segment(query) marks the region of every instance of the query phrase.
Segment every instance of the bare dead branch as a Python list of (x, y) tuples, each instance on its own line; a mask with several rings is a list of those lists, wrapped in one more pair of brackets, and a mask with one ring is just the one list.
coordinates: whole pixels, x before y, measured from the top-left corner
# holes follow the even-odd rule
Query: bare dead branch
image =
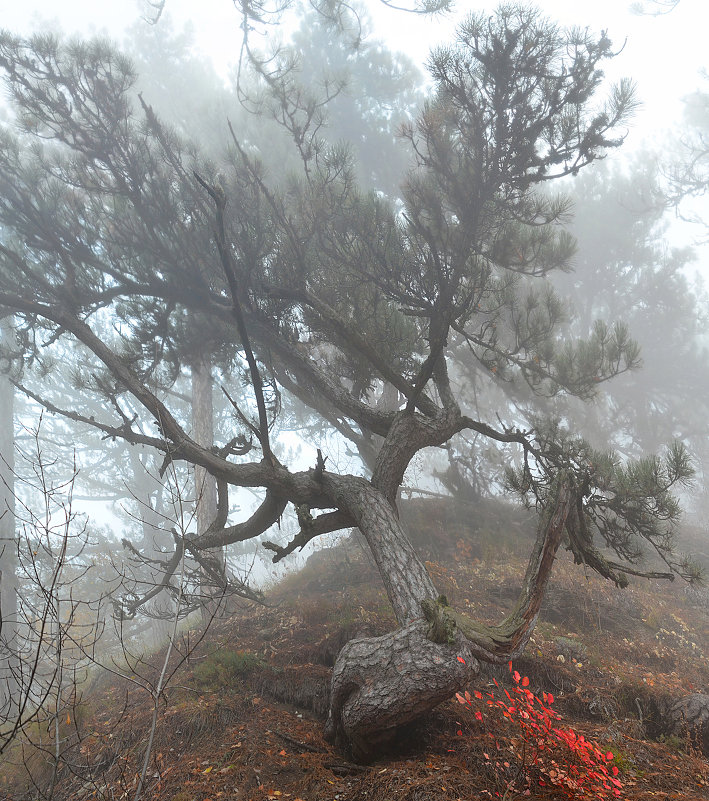
[(319, 536), (353, 526), (355, 521), (347, 514), (337, 511), (320, 515), (307, 521), (305, 525), (302, 525), (304, 514), (299, 515), (302, 527), (298, 534), (286, 545), (282, 547), (272, 542), (263, 542), (261, 546), (275, 553), (272, 560), (275, 564), (292, 553), (298, 548), (302, 550), (308, 543)]
[[(59, 407), (49, 400), (35, 392), (16, 380), (11, 380), (12, 384), (25, 395), (35, 401), (49, 412), (86, 425), (103, 432), (107, 438), (120, 438), (134, 444), (148, 445), (163, 451), (165, 446), (164, 440), (146, 435), (136, 431), (132, 427), (131, 423), (135, 421), (135, 416), (132, 421), (125, 418), (122, 426), (113, 426), (99, 422), (93, 417), (87, 417), (76, 412)], [(170, 459), (169, 454), (166, 459)]]

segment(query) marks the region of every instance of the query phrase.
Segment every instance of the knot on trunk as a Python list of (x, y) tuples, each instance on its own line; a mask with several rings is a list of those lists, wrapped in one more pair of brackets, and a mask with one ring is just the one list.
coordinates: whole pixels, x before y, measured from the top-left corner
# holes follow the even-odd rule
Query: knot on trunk
[(457, 692), (477, 675), (480, 666), (462, 637), (452, 644), (432, 642), (426, 635), (426, 623), (420, 619), (400, 629), (380, 637), (352, 640), (344, 646), (337, 658), (332, 675), (330, 712), (326, 728), (326, 737), (351, 753), (357, 761), (368, 761), (379, 755), (399, 727), (414, 721)]
[(446, 596), (441, 594), (436, 600), (426, 599), (420, 602), (424, 617), (429, 624), (426, 636), (431, 642), (441, 644), (454, 645), (456, 641), (456, 622), (451, 613)]

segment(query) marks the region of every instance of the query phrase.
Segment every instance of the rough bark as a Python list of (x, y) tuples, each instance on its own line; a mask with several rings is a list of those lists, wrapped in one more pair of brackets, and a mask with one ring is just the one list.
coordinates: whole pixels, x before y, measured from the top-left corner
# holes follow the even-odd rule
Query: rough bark
[(339, 508), (349, 514), (366, 539), (384, 583), (397, 620), (403, 626), (423, 616), (421, 603), (428, 599), (435, 599), (438, 595), (425, 567), (416, 553), (402, 527), (395, 509), (383, 494), (374, 488), (367, 480), (352, 476), (339, 476), (325, 474), (323, 481)]
[(330, 710), (325, 732), (328, 739), (351, 751), (353, 757), (360, 761), (368, 761), (392, 738), (397, 728), (418, 718), (449, 697), (478, 673), (479, 664), (472, 654), (465, 638), (458, 634), (452, 643), (437, 643), (429, 639), (428, 622), (420, 619), (382, 637), (351, 640), (340, 652), (333, 671)]
[(347, 644), (338, 655), (333, 672), (330, 711), (325, 735), (340, 746), (349, 748), (356, 759), (367, 761), (393, 734), (396, 728), (421, 716), (464, 686), (479, 670), (478, 658), (500, 662), (521, 654), (536, 623), (543, 593), (561, 538), (572, 501), (571, 486), (566, 476), (560, 476), (548, 507), (540, 520), (535, 547), (531, 556), (520, 597), (510, 615), (497, 627), (483, 626), (452, 610), (438, 593), (400, 523), (397, 514), (385, 495), (362, 478), (325, 475), (322, 480), (340, 507), (352, 516), (368, 543), (378, 567), (400, 628), (382, 637), (356, 639)]

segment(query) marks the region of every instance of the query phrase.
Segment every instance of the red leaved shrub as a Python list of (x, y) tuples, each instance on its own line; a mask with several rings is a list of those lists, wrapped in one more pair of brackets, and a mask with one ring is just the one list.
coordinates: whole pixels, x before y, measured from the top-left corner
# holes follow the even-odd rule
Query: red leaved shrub
[[(620, 797), (622, 785), (618, 777), (618, 767), (609, 764), (615, 756), (610, 752), (605, 752), (594, 742), (587, 740), (572, 729), (559, 726), (560, 717), (552, 708), (554, 696), (544, 692), (541, 699), (528, 689), (529, 679), (514, 671), (512, 675), (515, 685), (511, 691), (500, 687), (495, 679), (496, 690), (492, 692), (457, 693), (456, 698), (460, 703), (470, 708), (479, 722), (485, 724), (486, 716), (503, 715), (512, 725), (514, 732), (511, 742), (512, 749), (520, 761), (520, 769), (515, 777), (509, 781), (507, 789), (529, 795), (532, 782), (542, 786), (552, 785), (569, 798), (611, 799)], [(483, 753), (486, 761), (500, 768), (488, 754)]]

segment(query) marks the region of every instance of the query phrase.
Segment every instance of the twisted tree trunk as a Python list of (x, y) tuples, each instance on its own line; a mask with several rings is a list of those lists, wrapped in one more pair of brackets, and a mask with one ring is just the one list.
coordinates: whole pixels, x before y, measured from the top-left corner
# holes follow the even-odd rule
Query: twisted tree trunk
[(330, 708), (325, 735), (341, 748), (349, 750), (355, 760), (367, 762), (393, 737), (397, 728), (420, 717), (448, 698), (478, 674), (480, 665), (473, 655), (466, 639), (459, 633), (449, 642), (440, 643), (430, 639), (429, 622), (420, 619), (384, 636), (349, 641), (339, 654), (333, 671)]
[(479, 659), (500, 663), (521, 655), (536, 622), (544, 590), (561, 537), (572, 500), (569, 482), (560, 476), (553, 499), (539, 523), (536, 542), (520, 598), (512, 613), (497, 627), (486, 627), (449, 608), (446, 599), (439, 595), (402, 527), (395, 510), (384, 494), (363, 478), (326, 475), (322, 478), (329, 493), (337, 500), (340, 509), (350, 514), (367, 540), (382, 577), (400, 629), (386, 635), (350, 641), (339, 654), (333, 671), (330, 708), (326, 729), (327, 738), (350, 751), (355, 759), (366, 762), (391, 738), (398, 727), (420, 717), (460, 689), (480, 671)]

